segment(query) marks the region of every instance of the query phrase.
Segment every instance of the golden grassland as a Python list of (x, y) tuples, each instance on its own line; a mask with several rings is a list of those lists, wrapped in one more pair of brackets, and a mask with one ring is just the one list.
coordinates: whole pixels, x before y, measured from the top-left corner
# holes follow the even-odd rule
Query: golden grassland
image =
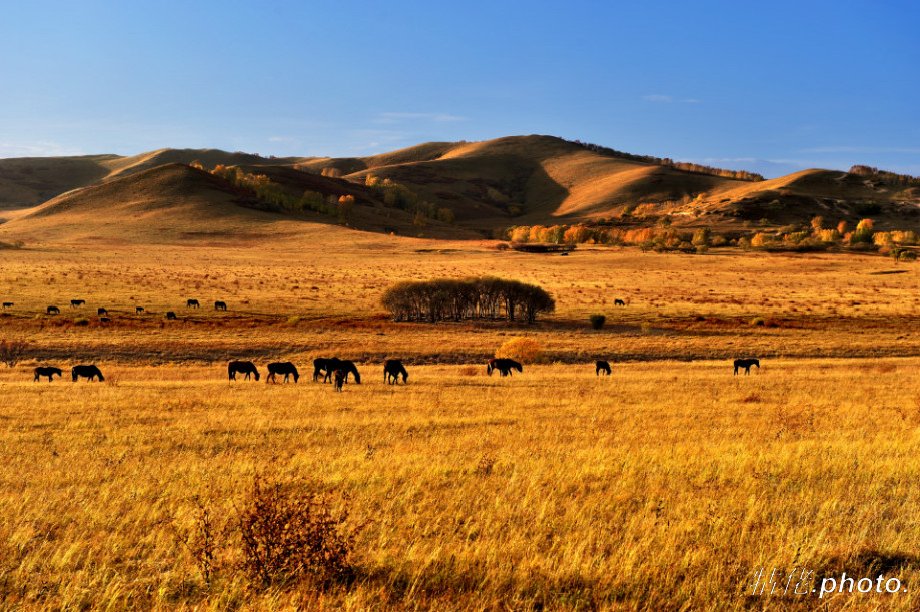
[[(28, 341), (28, 358), (0, 376), (0, 608), (495, 609), (810, 609), (828, 601), (834, 609), (915, 609), (920, 547), (917, 451), (920, 443), (918, 268), (873, 256), (713, 254), (702, 257), (581, 248), (569, 257), (498, 252), (489, 244), (393, 239), (326, 228), (297, 239), (236, 249), (223, 246), (48, 246), (1, 252), (0, 299), (17, 303), (0, 318), (0, 338)], [(321, 589), (305, 582), (260, 588), (241, 572), (234, 519), (257, 472), (345, 495), (356, 529), (354, 582)], [(489, 274), (538, 283), (556, 296), (557, 313), (536, 325), (391, 323), (380, 310), (378, 297), (392, 281)], [(750, 597), (751, 572), (760, 567), (900, 578), (908, 592), (891, 595), (838, 594), (831, 597)], [(209, 586), (181, 539), (193, 528), (198, 505), (206, 505), (223, 527), (216, 572)], [(539, 341), (544, 359), (510, 378), (487, 377), (483, 361), (504, 341), (522, 335)], [(301, 368), (300, 384), (227, 383), (228, 359), (291, 360)], [(348, 384), (342, 394), (309, 380), (313, 356), (356, 358), (365, 384)], [(32, 382), (31, 368), (41, 362), (68, 368), (79, 361), (99, 363), (106, 383)], [(386, 357), (402, 357), (410, 371), (409, 385), (384, 386), (380, 362)], [(764, 367), (750, 376), (732, 376), (730, 357), (761, 356)], [(594, 376), (595, 358), (613, 359), (613, 377)], [(608, 315), (604, 330), (590, 330), (587, 317), (594, 312)], [(109, 308), (111, 323), (98, 323), (96, 307)], [(62, 316), (41, 315), (48, 303), (61, 306)], [(188, 296), (202, 301), (200, 312), (184, 309)], [(87, 299), (85, 310), (68, 309), (70, 298)], [(229, 313), (210, 310), (215, 299), (227, 300)], [(165, 310), (176, 310), (180, 321), (164, 321)], [(135, 317), (135, 304), (153, 313)]]
[[(834, 609), (873, 606), (907, 610), (917, 608), (918, 548), (920, 409), (916, 359), (772, 361), (750, 376), (733, 377), (725, 362), (618, 364), (611, 378), (597, 378), (589, 367), (525, 366), (525, 373), (504, 380), (464, 366), (411, 367), (409, 386), (384, 387), (378, 367), (364, 366), (365, 381), (338, 394), (322, 384), (227, 383), (218, 367), (111, 367), (107, 384), (32, 383), (19, 370), (2, 371), (0, 498), (0, 585), (5, 607), (98, 608), (243, 607), (414, 608), (547, 608), (736, 609), (767, 606), (813, 608), (816, 597), (750, 597), (751, 572), (760, 566), (899, 578), (909, 591), (895, 595), (838, 594), (829, 600)], [(233, 532), (227, 534), (210, 589), (178, 537), (193, 518), (197, 496), (223, 521), (230, 521), (256, 471), (271, 471), (292, 479), (305, 478), (348, 495), (354, 525), (363, 525), (355, 546), (355, 583), (321, 592), (303, 584), (258, 590), (234, 566)]]

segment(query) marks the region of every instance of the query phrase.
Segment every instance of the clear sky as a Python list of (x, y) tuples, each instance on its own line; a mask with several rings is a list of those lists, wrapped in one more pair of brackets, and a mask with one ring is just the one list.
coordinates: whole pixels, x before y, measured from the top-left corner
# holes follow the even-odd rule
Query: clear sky
[(283, 1), (82, 1), (0, 0), (0, 157), (111, 152), (129, 154), (164, 147), (209, 147), (278, 155), (367, 155), (430, 140), (479, 140), (506, 135), (538, 133), (588, 141), (631, 152), (759, 171), (772, 176), (805, 167), (845, 168), (857, 162), (920, 175), (920, 1), (690, 2), (544, 1)]

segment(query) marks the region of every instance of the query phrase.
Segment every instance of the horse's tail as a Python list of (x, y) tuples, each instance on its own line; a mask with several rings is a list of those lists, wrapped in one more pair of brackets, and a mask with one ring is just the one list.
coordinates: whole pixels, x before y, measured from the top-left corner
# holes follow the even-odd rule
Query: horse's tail
[(489, 376), (491, 376), (495, 368), (494, 360), (490, 360), (487, 365), (487, 372)]

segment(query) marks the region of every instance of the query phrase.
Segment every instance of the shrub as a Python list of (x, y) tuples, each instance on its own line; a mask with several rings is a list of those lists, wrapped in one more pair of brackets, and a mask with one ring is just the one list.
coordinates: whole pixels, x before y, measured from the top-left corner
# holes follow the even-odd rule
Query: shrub
[(76, 318), (73, 322), (75, 326), (88, 326), (89, 324), (89, 320), (85, 318)]
[(593, 329), (598, 330), (602, 329), (605, 325), (606, 319), (605, 315), (599, 314), (591, 314), (590, 317), (590, 324)]
[(10, 341), (4, 340), (0, 342), (0, 361), (12, 369), (22, 358), (26, 352), (27, 346), (26, 342), (18, 340)]
[(514, 359), (523, 363), (531, 363), (537, 361), (540, 357), (542, 353), (542, 348), (539, 342), (533, 339), (520, 337), (512, 339), (504, 343), (495, 353), (495, 358), (507, 358)]
[(898, 260), (901, 261), (917, 261), (917, 252), (910, 250), (902, 250), (899, 255)]
[(242, 539), (242, 568), (254, 579), (266, 586), (277, 582), (307, 578), (325, 582), (347, 578), (352, 572), (350, 557), (353, 549), (354, 533), (345, 531), (343, 526), (348, 517), (347, 506), (336, 513), (331, 507), (333, 501), (329, 494), (297, 490), (257, 475), (239, 517), (240, 534)]
[(764, 318), (760, 317), (755, 317), (750, 321), (750, 325), (755, 326), (765, 326), (766, 322)]

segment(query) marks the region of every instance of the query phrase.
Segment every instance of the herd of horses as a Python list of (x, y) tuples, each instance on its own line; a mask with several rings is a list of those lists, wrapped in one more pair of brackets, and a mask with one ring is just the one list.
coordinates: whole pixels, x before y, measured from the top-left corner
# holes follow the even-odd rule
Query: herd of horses
[[(322, 376), (322, 383), (333, 382), (335, 391), (341, 392), (349, 377), (353, 377), (356, 384), (361, 384), (361, 377), (356, 365), (353, 361), (334, 358), (318, 358), (313, 361), (313, 382), (318, 382)], [(297, 368), (292, 362), (273, 362), (266, 365), (268, 373), (266, 382), (277, 383), (277, 376), (283, 376), (282, 381), (287, 384), (292, 377), (294, 384), (298, 382), (300, 376)], [(233, 360), (228, 363), (228, 381), (237, 381), (237, 375), (241, 375), (243, 380), (260, 380), (260, 373), (254, 362)], [(407, 385), (409, 374), (399, 359), (389, 359), (383, 363), (384, 384), (398, 384), (400, 379)], [(505, 358), (495, 358), (487, 361), (487, 373), (490, 377), (497, 370), (502, 377), (512, 376), (514, 371), (523, 373), (523, 365), (517, 361)], [(105, 378), (99, 368), (95, 364), (73, 366), (70, 374), (74, 383), (81, 378), (103, 382)], [(54, 376), (62, 377), (63, 372), (59, 367), (41, 366), (34, 369), (34, 381), (38, 382), (43, 378), (47, 378), (51, 383)], [(748, 376), (752, 367), (760, 368), (760, 360), (755, 358), (734, 359), (734, 375), (738, 375), (741, 369)], [(608, 376), (612, 374), (611, 364), (605, 360), (596, 360), (595, 365), (596, 376)]]
[[(100, 322), (105, 323), (110, 322), (108, 310), (102, 306), (97, 309), (97, 314), (100, 318)], [(70, 299), (70, 308), (75, 309), (82, 309), (86, 304), (85, 299)], [(190, 298), (186, 300), (186, 309), (196, 309), (200, 308), (200, 303), (198, 299)], [(214, 310), (226, 312), (228, 310), (227, 303), (221, 299), (214, 302)], [(61, 311), (59, 307), (55, 305), (48, 305), (45, 310), (47, 315), (60, 315)], [(14, 307), (16, 302), (8, 301), (3, 301), (1, 309), (6, 310)], [(168, 320), (176, 320), (178, 317), (174, 311), (167, 311), (164, 316)], [(147, 314), (147, 312), (143, 306), (135, 306), (135, 315)]]

